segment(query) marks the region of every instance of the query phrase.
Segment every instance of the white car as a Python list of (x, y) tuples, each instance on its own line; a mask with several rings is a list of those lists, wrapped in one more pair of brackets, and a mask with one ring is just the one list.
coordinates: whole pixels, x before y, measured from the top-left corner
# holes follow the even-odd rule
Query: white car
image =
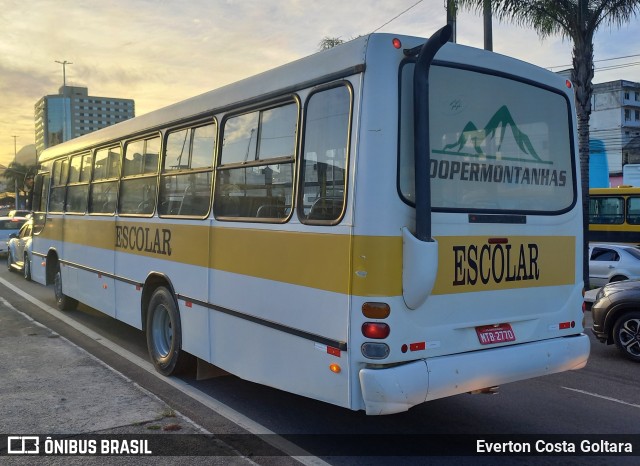
[(0, 254), (7, 254), (7, 244), (12, 234), (17, 234), (20, 229), (24, 224), (27, 220), (26, 218), (13, 216), (11, 217), (5, 216), (0, 218)]
[(589, 248), (589, 278), (591, 286), (599, 287), (611, 282), (620, 281), (630, 279), (640, 279), (640, 249), (631, 245), (611, 244), (591, 244)]
[(32, 243), (33, 221), (29, 219), (22, 227), (17, 234), (13, 234), (8, 243), (7, 264), (9, 271), (21, 271), (27, 280), (31, 280), (32, 248)]

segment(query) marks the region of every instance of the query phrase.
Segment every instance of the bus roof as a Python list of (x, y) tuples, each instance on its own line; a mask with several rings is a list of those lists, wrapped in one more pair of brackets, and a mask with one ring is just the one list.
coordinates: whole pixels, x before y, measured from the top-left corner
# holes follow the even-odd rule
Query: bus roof
[(592, 188), (588, 191), (590, 195), (610, 195), (608, 196), (623, 195), (640, 194), (640, 187), (626, 186), (618, 186), (620, 187), (604, 188)]
[[(425, 43), (425, 38), (383, 33), (375, 33), (366, 36), (362, 36), (340, 45), (202, 94), (82, 136), (70, 140), (47, 149), (41, 155), (39, 161), (43, 162), (68, 154), (111, 143), (121, 139), (123, 135), (133, 136), (171, 125), (178, 122), (249, 105), (257, 99), (263, 100), (310, 87), (320, 83), (347, 77), (364, 71), (365, 63), (377, 55), (381, 49), (393, 49), (393, 38), (400, 38), (403, 50), (413, 48)], [(524, 77), (557, 89), (564, 87), (565, 78), (531, 64), (495, 53), (457, 44), (446, 44), (439, 53), (436, 61), (471, 64)]]

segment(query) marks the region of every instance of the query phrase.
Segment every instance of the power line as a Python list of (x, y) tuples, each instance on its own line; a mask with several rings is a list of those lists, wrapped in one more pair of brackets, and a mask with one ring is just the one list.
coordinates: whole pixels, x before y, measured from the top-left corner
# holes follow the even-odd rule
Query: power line
[(617, 65), (613, 65), (599, 68), (595, 68), (596, 71), (605, 71), (623, 68), (640, 65), (640, 62), (632, 62), (630, 63), (621, 64)]
[[(640, 57), (640, 54), (634, 54), (632, 55), (623, 56), (617, 57), (613, 57), (604, 59), (594, 60), (594, 63), (600, 62), (617, 60), (621, 59), (637, 57)], [(571, 64), (567, 64), (569, 65), (560, 65), (547, 67), (548, 69), (557, 68), (564, 68), (574, 66)]]
[(374, 33), (376, 32), (393, 21), (406, 13), (412, 9), (419, 4), (423, 2), (423, 0), (419, 0), (419, 1), (409, 7), (386, 22), (371, 32)]

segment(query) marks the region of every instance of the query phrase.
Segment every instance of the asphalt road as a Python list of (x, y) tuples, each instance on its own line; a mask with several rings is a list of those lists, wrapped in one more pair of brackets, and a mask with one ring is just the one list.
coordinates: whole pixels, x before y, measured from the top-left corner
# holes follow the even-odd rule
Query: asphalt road
[[(9, 293), (8, 299), (18, 308), (86, 349), (141, 385), (210, 432), (241, 433), (244, 427), (211, 409), (218, 402), (254, 426), (261, 426), (271, 432), (287, 436), (309, 452), (332, 464), (388, 464), (389, 457), (365, 457), (367, 451), (378, 452), (385, 447), (382, 439), (387, 438), (389, 452), (397, 452), (397, 445), (426, 435), (433, 439), (449, 435), (504, 435), (508, 436), (527, 435), (536, 438), (555, 434), (602, 437), (612, 434), (633, 434), (636, 440), (640, 438), (640, 365), (623, 359), (614, 347), (601, 344), (590, 335), (592, 344), (590, 360), (586, 368), (502, 386), (497, 395), (462, 395), (430, 402), (416, 407), (405, 413), (390, 416), (370, 417), (361, 412), (354, 412), (245, 381), (229, 375), (198, 381), (192, 376), (181, 379), (199, 394), (197, 399), (176, 389), (92, 340), (88, 339), (17, 295)], [(140, 358), (148, 359), (144, 335), (139, 331), (81, 305), (79, 310), (65, 314)], [(636, 464), (638, 458), (620, 457), (547, 457), (535, 458), (535, 464)], [(36, 298), (54, 307), (53, 290), (24, 280), (3, 268), (0, 277), (19, 287)], [(499, 456), (488, 458), (438, 458), (437, 464), (534, 464), (530, 457), (510, 457)], [(338, 453), (341, 439), (346, 436), (359, 444), (357, 456), (327, 456), (333, 443)], [(587, 312), (587, 327), (591, 317)]]

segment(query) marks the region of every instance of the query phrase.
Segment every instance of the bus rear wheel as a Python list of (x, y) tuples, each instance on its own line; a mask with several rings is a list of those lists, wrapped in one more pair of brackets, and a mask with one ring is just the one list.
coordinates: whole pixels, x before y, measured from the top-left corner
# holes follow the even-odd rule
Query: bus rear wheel
[(170, 291), (164, 287), (159, 287), (153, 294), (149, 303), (146, 322), (146, 337), (149, 354), (156, 370), (166, 376), (183, 373), (192, 365), (193, 357), (182, 350), (182, 337), (180, 317), (176, 303)]
[(63, 293), (62, 280), (61, 271), (58, 266), (54, 279), (54, 289), (57, 306), (59, 310), (66, 311), (72, 311), (76, 309), (78, 305), (78, 301), (75, 299), (68, 296)]

